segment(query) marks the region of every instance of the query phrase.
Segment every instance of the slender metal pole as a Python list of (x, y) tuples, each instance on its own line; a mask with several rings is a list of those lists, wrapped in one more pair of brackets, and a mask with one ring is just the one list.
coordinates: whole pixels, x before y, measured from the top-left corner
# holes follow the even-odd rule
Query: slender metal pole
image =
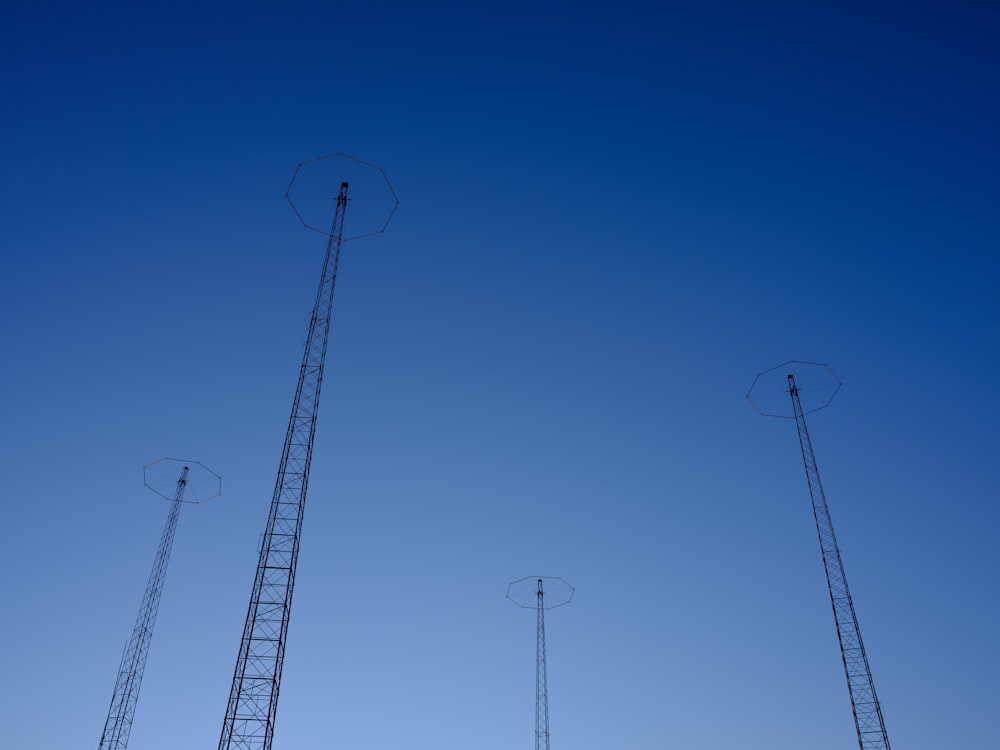
[(347, 203), (348, 184), (344, 182), (340, 188), (319, 286), (311, 317), (307, 339), (266, 528), (262, 540), (259, 560), (218, 750), (269, 750), (272, 743), (308, 481), (330, 325), (332, 305)]
[(537, 581), (536, 681), (535, 750), (550, 750), (549, 713), (548, 698), (544, 610), (545, 612), (543, 582), (540, 577)]
[(99, 746), (99, 750), (124, 750), (127, 746), (159, 605), (161, 593), (190, 468), (184, 466), (179, 477), (150, 575), (132, 635), (125, 648), (121, 662), (108, 715)]
[(797, 387), (793, 375), (788, 374), (788, 384), (814, 513), (814, 517), (820, 545), (853, 712), (860, 750), (890, 750), (889, 741), (866, 654), (833, 526), (812, 447)]

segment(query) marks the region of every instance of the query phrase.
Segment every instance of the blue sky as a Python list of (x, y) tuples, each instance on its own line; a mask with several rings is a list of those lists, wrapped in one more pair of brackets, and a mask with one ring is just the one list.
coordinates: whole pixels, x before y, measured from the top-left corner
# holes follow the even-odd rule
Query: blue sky
[(743, 398), (756, 373), (790, 359), (829, 362), (845, 384), (830, 409), (810, 416), (811, 433), (892, 743), (913, 750), (995, 744), (998, 567), (995, 556), (998, 393), (998, 17), (986, 6), (685, 2), (655, 5), (131, 4), (18, 6), (0, 34), (6, 93), (1, 328), (4, 344), (0, 414), (8, 539), (0, 552), (9, 577), (0, 704), (11, 747), (96, 746), (168, 505), (142, 486), (142, 466), (164, 455), (200, 460), (223, 476), (223, 498), (183, 510), (131, 741), (145, 748), (216, 746), (323, 250), (322, 238), (302, 228), (282, 197), (296, 163), (339, 150), (384, 167), (402, 203), (387, 234), (347, 246), (342, 262), (274, 747), (528, 749), (533, 741), (534, 620), (503, 598), (508, 582), (530, 575), (561, 576), (577, 588), (573, 602), (548, 617), (552, 748), (852, 748), (854, 732), (793, 424), (759, 417)]

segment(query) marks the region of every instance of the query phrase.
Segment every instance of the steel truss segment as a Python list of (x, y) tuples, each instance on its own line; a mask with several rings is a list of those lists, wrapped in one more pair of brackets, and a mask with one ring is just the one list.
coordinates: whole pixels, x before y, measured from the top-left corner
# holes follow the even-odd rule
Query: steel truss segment
[(125, 750), (128, 743), (161, 596), (162, 589), (190, 469), (185, 465), (177, 479), (167, 518), (132, 634), (124, 650), (105, 726), (99, 744), (99, 750)]
[(535, 718), (535, 750), (550, 750), (550, 731), (547, 674), (546, 636), (545, 629), (545, 611), (566, 605), (571, 602), (575, 588), (561, 578), (548, 576), (529, 576), (509, 583), (506, 598), (521, 608), (536, 610), (536, 670), (535, 677), (536, 685)]
[(218, 750), (269, 750), (272, 744), (299, 546), (330, 325), (331, 315), (347, 201), (348, 184), (344, 182), (340, 188), (321, 275), (310, 323), (266, 528), (261, 543), (259, 560)]
[(852, 708), (860, 750), (891, 750), (881, 710), (864, 647), (841, 556), (806, 423), (794, 376), (789, 374), (787, 379), (814, 515), (828, 587)]
[(544, 616), (546, 605), (544, 600), (543, 583), (542, 579), (538, 579), (537, 606), (536, 649), (536, 699), (535, 722), (535, 750), (550, 750), (550, 739), (549, 716), (547, 680), (547, 666)]

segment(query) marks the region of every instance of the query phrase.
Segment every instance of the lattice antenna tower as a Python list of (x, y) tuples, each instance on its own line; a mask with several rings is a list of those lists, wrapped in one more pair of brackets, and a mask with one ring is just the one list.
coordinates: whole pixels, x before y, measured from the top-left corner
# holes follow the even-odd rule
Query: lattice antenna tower
[(806, 414), (826, 408), (842, 385), (828, 364), (792, 361), (758, 374), (746, 397), (761, 415), (795, 419), (828, 586), (860, 750), (890, 750), (890, 745), (843, 564), (805, 419)]
[[(272, 500), (260, 547), (260, 553), (218, 749), (269, 750), (272, 745), (307, 490), (331, 319), (331, 312), (342, 243), (384, 231), (399, 203), (382, 169), (340, 153), (298, 164), (285, 196), (304, 226), (327, 237), (326, 250), (312, 312)], [(351, 234), (345, 231), (349, 199), (351, 203)]]
[(161, 496), (171, 501), (161, 538), (132, 634), (124, 649), (107, 718), (99, 745), (99, 750), (126, 750), (134, 717), (170, 555), (175, 535), (180, 510), (183, 503), (203, 503), (221, 494), (221, 478), (201, 463), (169, 458), (163, 458), (144, 467), (145, 485)]
[(550, 750), (550, 738), (547, 669), (545, 623), (544, 611), (569, 604), (572, 599), (575, 589), (561, 578), (530, 576), (511, 583), (508, 587), (507, 598), (519, 607), (536, 610), (536, 690), (535, 713), (535, 750)]

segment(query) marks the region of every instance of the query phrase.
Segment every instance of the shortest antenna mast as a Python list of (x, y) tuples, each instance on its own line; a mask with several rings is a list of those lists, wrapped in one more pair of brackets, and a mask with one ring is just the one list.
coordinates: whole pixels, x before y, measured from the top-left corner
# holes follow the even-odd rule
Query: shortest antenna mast
[(544, 611), (569, 604), (576, 589), (562, 579), (554, 577), (530, 576), (511, 583), (508, 587), (507, 598), (519, 607), (537, 610), (536, 655), (535, 750), (550, 750), (549, 718)]
[(145, 485), (162, 497), (172, 500), (153, 566), (132, 635), (124, 650), (106, 723), (99, 745), (100, 750), (126, 750), (158, 608), (163, 584), (182, 502), (200, 504), (221, 494), (221, 478), (199, 462), (163, 458), (144, 467)]

